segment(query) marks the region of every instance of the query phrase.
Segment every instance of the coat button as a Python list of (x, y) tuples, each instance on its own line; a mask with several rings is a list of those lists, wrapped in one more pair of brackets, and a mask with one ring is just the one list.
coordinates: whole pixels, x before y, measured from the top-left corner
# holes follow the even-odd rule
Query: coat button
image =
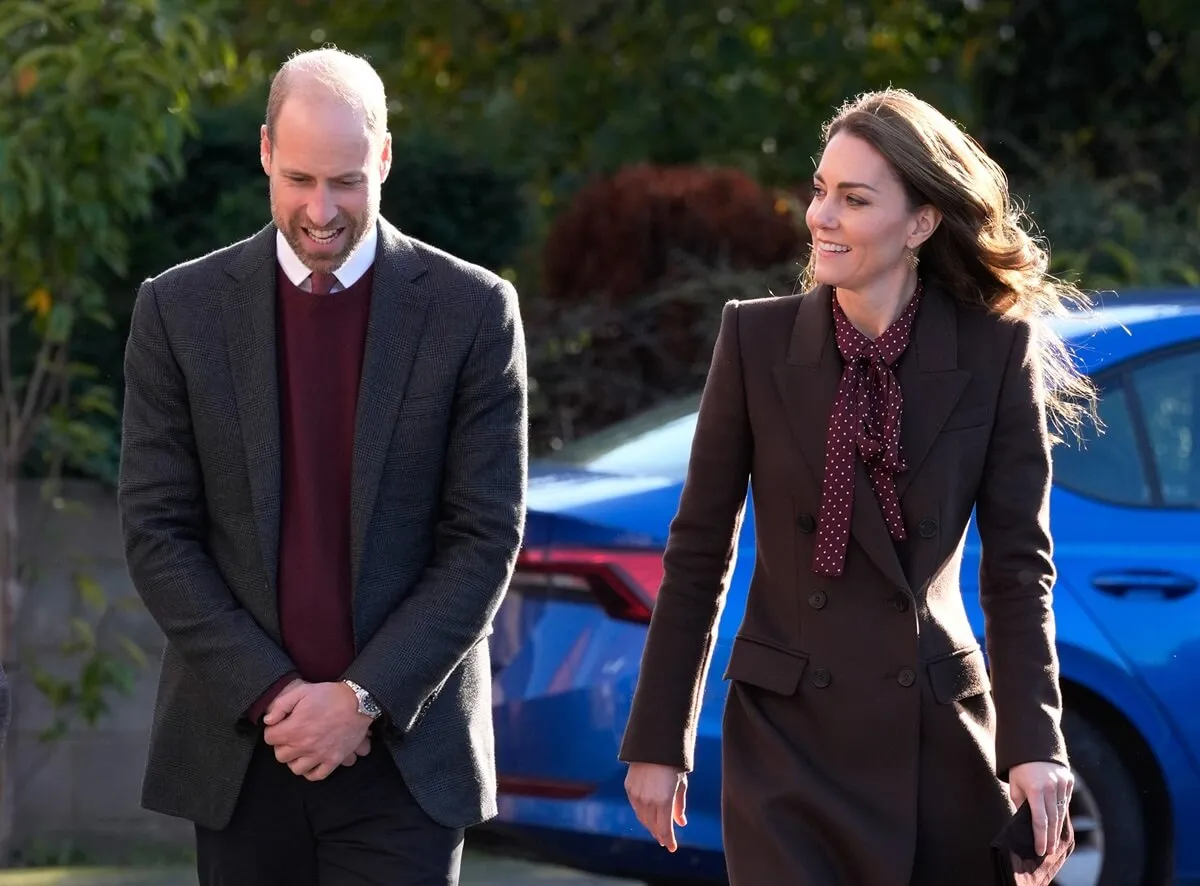
[(926, 539), (933, 538), (938, 533), (938, 524), (936, 520), (930, 519), (925, 519), (920, 522), (918, 526), (918, 531), (921, 537)]
[(897, 675), (897, 682), (904, 687), (911, 687), (915, 682), (916, 676), (914, 671), (909, 668), (902, 668)]
[(829, 671), (824, 668), (818, 668), (813, 671), (812, 677), (812, 681), (815, 686), (819, 688), (825, 688), (829, 686), (831, 682), (831, 676)]
[(897, 612), (902, 613), (907, 612), (910, 607), (910, 599), (908, 595), (902, 592), (897, 592), (892, 599), (892, 604)]
[(819, 610), (825, 607), (827, 600), (827, 595), (822, 591), (816, 591), (809, 596), (808, 601), (812, 608)]
[(809, 534), (815, 530), (816, 522), (811, 514), (805, 513), (799, 516), (797, 520), (797, 524), (802, 533)]

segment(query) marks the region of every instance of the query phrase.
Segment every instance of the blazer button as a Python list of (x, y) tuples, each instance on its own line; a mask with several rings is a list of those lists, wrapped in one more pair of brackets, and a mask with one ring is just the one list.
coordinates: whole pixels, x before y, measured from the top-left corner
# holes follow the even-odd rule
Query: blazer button
[(812, 533), (816, 527), (816, 522), (814, 518), (811, 514), (805, 513), (799, 516), (797, 520), (797, 524), (802, 533), (808, 534)]
[(938, 533), (938, 524), (936, 520), (930, 519), (925, 519), (920, 522), (918, 526), (918, 531), (921, 537), (927, 539), (933, 538)]
[(822, 591), (816, 591), (809, 596), (808, 601), (812, 608), (819, 610), (825, 607), (827, 600), (827, 595)]
[(911, 687), (915, 682), (916, 676), (914, 671), (909, 668), (902, 668), (897, 675), (897, 682), (904, 687)]
[(892, 604), (898, 613), (906, 613), (910, 607), (910, 599), (908, 595), (902, 592), (897, 592), (892, 599)]
[(826, 668), (818, 668), (813, 671), (812, 677), (812, 681), (815, 686), (819, 688), (825, 688), (829, 686), (831, 682), (831, 674)]

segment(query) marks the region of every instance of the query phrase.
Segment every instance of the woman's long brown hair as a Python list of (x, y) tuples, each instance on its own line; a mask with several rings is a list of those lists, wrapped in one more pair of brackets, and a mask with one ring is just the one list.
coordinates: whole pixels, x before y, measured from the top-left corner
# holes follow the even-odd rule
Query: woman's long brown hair
[[(942, 213), (941, 224), (919, 250), (921, 278), (964, 303), (1033, 322), (1038, 340), (1040, 372), (1047, 398), (1046, 407), (1053, 435), (1067, 429), (1078, 433), (1086, 418), (1096, 421), (1096, 390), (1088, 377), (1080, 373), (1062, 339), (1045, 320), (1090, 303), (1081, 289), (1050, 276), (1048, 249), (1022, 227), (1024, 215), (1011, 198), (1006, 174), (978, 143), (933, 106), (898, 88), (864, 94), (846, 103), (826, 125), (823, 134), (825, 142), (841, 131), (870, 143), (887, 160), (905, 188), (912, 208), (930, 204)], [(813, 255), (805, 272), (805, 287), (815, 285)]]

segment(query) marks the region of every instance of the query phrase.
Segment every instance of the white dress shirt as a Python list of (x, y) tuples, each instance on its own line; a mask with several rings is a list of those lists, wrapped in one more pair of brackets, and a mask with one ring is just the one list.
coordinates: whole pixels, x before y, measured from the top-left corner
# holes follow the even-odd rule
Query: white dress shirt
[[(335, 293), (343, 291), (351, 286), (361, 278), (371, 266), (375, 257), (378, 238), (378, 226), (373, 224), (367, 234), (341, 266), (333, 272), (335, 280), (330, 292)], [(311, 271), (296, 254), (281, 232), (277, 230), (276, 238), (278, 263), (290, 281), (300, 289), (311, 292)]]

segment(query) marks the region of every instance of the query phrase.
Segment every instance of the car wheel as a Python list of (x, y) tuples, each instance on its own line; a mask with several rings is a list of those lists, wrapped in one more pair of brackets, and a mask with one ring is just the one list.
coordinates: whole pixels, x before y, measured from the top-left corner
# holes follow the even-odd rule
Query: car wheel
[(1137, 784), (1113, 744), (1099, 728), (1073, 710), (1064, 711), (1063, 726), (1072, 767), (1077, 780), (1069, 812), (1075, 830), (1076, 848), (1055, 881), (1056, 886), (1127, 886), (1142, 883), (1147, 859), (1144, 812)]

